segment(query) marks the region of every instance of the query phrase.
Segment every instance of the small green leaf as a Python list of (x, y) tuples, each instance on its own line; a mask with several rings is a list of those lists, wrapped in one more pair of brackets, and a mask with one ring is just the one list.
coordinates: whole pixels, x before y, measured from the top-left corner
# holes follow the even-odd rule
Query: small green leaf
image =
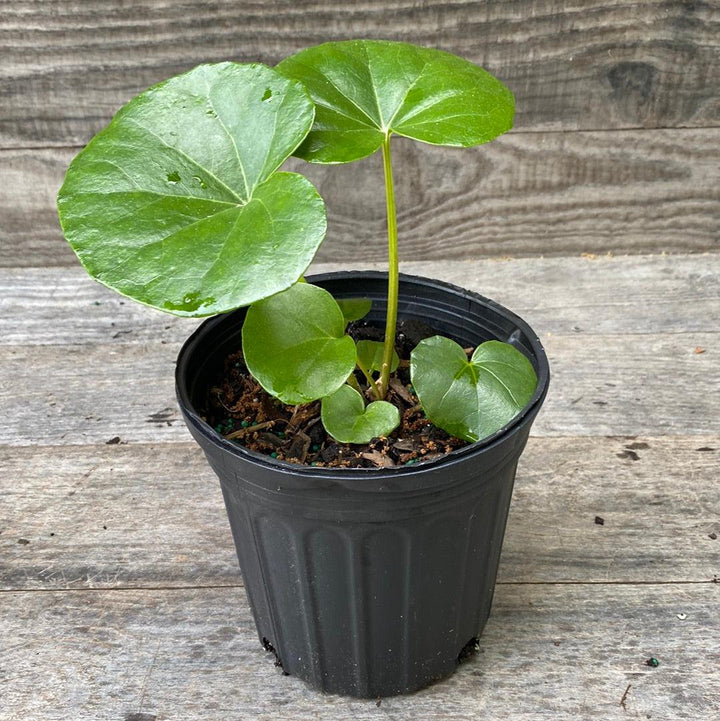
[(330, 293), (316, 286), (306, 283), (298, 283), (287, 290), (253, 304), (248, 310), (242, 329), (243, 352), (248, 369), (267, 392), (290, 405), (307, 403), (327, 395), (338, 389), (346, 380), (355, 367), (356, 353), (354, 340), (344, 334), (345, 326), (343, 314)]
[(342, 311), (347, 323), (359, 320), (366, 316), (372, 308), (372, 301), (367, 298), (348, 298), (346, 299), (336, 299)]
[(314, 107), (303, 86), (262, 65), (224, 63), (201, 66), (153, 87), (132, 99), (71, 163), (57, 200), (62, 230), (88, 273), (99, 281), (140, 302), (182, 316), (203, 316), (231, 310), (289, 288), (308, 267), (325, 234), (324, 203), (308, 180), (297, 174), (275, 172), (305, 137), (313, 121)]
[(370, 403), (366, 408), (361, 394), (347, 385), (342, 385), (338, 390), (322, 399), (321, 410), (322, 423), (329, 434), (336, 440), (343, 443), (367, 443), (375, 437), (386, 436), (400, 424), (399, 410), (392, 404), (385, 401), (377, 401)]
[[(375, 371), (380, 372), (382, 368), (382, 362), (384, 346), (382, 342), (366, 340), (361, 340), (357, 342), (357, 355), (358, 361), (365, 369), (371, 373)], [(390, 372), (394, 372), (397, 368), (399, 364), (399, 358), (397, 352), (393, 350)]]
[(499, 341), (489, 341), (477, 346), (469, 362), (462, 347), (448, 338), (436, 336), (421, 341), (411, 353), (411, 376), (414, 389), (427, 416), (432, 422), (452, 435), (470, 441), (477, 441), (494, 433), (515, 417), (531, 399), (537, 383), (537, 377), (529, 360), (513, 346)]
[(479, 66), (449, 53), (400, 42), (369, 40), (352, 40), (324, 44), (306, 49), (282, 61), (277, 67), (286, 76), (303, 82), (316, 104), (315, 126), (295, 154), (311, 162), (338, 163), (353, 161), (374, 153), (388, 134), (393, 133), (432, 144), (468, 147), (489, 141), (512, 128), (515, 101), (509, 89)]

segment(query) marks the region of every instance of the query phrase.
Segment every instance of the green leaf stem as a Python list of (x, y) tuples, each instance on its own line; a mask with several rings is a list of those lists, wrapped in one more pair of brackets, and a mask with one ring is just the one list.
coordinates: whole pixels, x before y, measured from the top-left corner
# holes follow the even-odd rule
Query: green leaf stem
[[(357, 352), (358, 364), (361, 368), (365, 368), (369, 373), (382, 371), (384, 343), (378, 341), (364, 340), (357, 341)], [(393, 350), (390, 372), (394, 372), (397, 368), (399, 364), (399, 358), (396, 352)]]

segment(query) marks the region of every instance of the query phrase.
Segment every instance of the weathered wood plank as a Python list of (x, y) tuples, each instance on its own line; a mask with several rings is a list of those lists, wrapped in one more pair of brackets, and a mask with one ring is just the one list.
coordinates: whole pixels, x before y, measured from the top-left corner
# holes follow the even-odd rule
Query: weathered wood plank
[[(0, 448), (0, 463), (8, 480), (0, 497), (0, 590), (237, 585), (241, 582), (219, 486), (201, 452), (194, 444), (133, 445)], [(720, 445), (720, 435), (670, 438), (532, 438), (520, 463), (499, 573), (499, 583), (594, 582), (703, 582), (720, 575), (720, 540), (709, 537), (720, 534), (720, 487), (715, 481)]]
[(12, 346), (0, 352), (0, 365), (3, 369), (0, 388), (4, 411), (0, 421), (0, 444), (16, 445), (101, 443), (116, 436), (131, 442), (187, 441), (190, 437), (180, 417), (174, 398), (174, 366), (178, 348), (176, 344), (160, 345), (147, 343), (130, 346)]
[(717, 333), (706, 334), (623, 336), (553, 336), (544, 340), (554, 378), (545, 411), (539, 418), (534, 432), (539, 435), (680, 435), (716, 431), (720, 426), (718, 403), (720, 396), (720, 357), (715, 350)]
[(238, 585), (241, 581), (219, 484), (195, 442), (153, 445), (118, 445), (14, 448), (0, 447), (0, 461), (7, 479), (0, 502), (0, 580), (0, 588), (69, 588)]
[[(479, 148), (463, 150), (432, 147), (396, 138), (395, 151), (401, 258), (408, 260), (476, 258), (482, 256), (560, 255), (590, 253), (694, 252), (720, 249), (720, 128), (702, 130), (511, 134)], [(75, 149), (0, 151), (4, 180), (0, 188), (0, 266), (47, 266), (76, 264), (74, 256), (60, 234), (54, 199)], [(328, 203), (329, 234), (318, 255), (319, 261), (371, 262), (386, 256), (385, 213), (380, 157), (344, 166), (317, 166), (293, 160), (288, 167), (308, 175)]]
[[(481, 147), (463, 150), (433, 147), (397, 138), (393, 158), (395, 172), (401, 260), (425, 260), (472, 259), (483, 256), (566, 255), (577, 253), (691, 252), (720, 249), (720, 207), (720, 128), (697, 130), (509, 134)], [(340, 166), (294, 165), (314, 182), (327, 204), (329, 221), (328, 240), (317, 257), (326, 261), (345, 259), (334, 254), (341, 252), (362, 261), (386, 257), (385, 217), (380, 157), (373, 156), (359, 163)]]
[(56, 207), (56, 196), (70, 161), (77, 151), (65, 149), (30, 151), (0, 151), (0, 164), (2, 168), (2, 183), (0, 189), (0, 265), (34, 265), (53, 266), (77, 263), (75, 255), (63, 238), (59, 225)]
[(130, 300), (91, 279), (77, 261), (73, 268), (0, 268), (0, 344), (5, 345), (131, 344), (152, 342), (163, 345), (169, 342), (180, 343), (191, 334), (199, 323), (197, 319), (182, 318), (152, 309)]
[(5, 4), (0, 23), (4, 60), (0, 73), (0, 92), (6, 100), (0, 122), (0, 147), (81, 144), (102, 127), (122, 103), (144, 88), (201, 62), (231, 59), (273, 64), (301, 47), (325, 41), (361, 37), (407, 40), (456, 52), (484, 66), (508, 83), (518, 98), (518, 128), (605, 129), (609, 128), (703, 126), (716, 124), (720, 116), (720, 55), (718, 48), (720, 13), (714, 2), (594, 0), (590, 2), (521, 2), (507, 3), (392, 0), (354, 4), (352, 9), (337, 1), (309, 0), (299, 3), (241, 3), (219, 0), (209, 3), (179, 4), (155, 0), (139, 3), (26, 0)]
[[(607, 335), (542, 335), (554, 373), (549, 397), (533, 431), (540, 436), (626, 435), (693, 435), (720, 432), (720, 416), (717, 412), (717, 400), (720, 395), (720, 355), (717, 351), (717, 333), (691, 333), (687, 334)], [(17, 346), (0, 347), (1, 389), (4, 411), (0, 418), (0, 444), (12, 445), (102, 443), (117, 435), (129, 442), (185, 441), (189, 437), (174, 403), (173, 375), (177, 344), (138, 343), (133, 345)], [(708, 351), (700, 354), (694, 352), (698, 346)]]
[[(713, 332), (717, 327), (717, 316), (720, 311), (720, 254), (680, 256), (616, 256), (512, 259), (500, 262), (492, 260), (402, 263), (401, 269), (409, 274), (436, 277), (480, 293), (506, 305), (527, 320), (538, 332), (555, 334), (660, 333)], [(0, 345), (132, 344), (140, 342), (179, 343), (189, 336), (197, 322), (161, 313), (127, 300), (90, 279), (78, 264), (72, 268), (0, 268)], [(349, 265), (315, 263), (309, 273), (348, 269)], [(369, 263), (362, 266), (384, 270), (382, 263)]]
[[(297, 721), (373, 721), (377, 719), (464, 721), (468, 719), (648, 719), (711, 719), (720, 704), (720, 587), (711, 583), (691, 586), (505, 585), (497, 589), (493, 612), (480, 643), (480, 653), (459, 668), (451, 678), (410, 696), (365, 701), (315, 694), (296, 678), (284, 677), (261, 648), (241, 589), (40, 593), (8, 593), (2, 595), (4, 633), (3, 672), (3, 718), (65, 721), (69, 718), (147, 721), (181, 718), (188, 721), (231, 718), (270, 721), (282, 716)], [(645, 664), (651, 655), (660, 661), (656, 669)], [(630, 685), (623, 708), (619, 702)]]

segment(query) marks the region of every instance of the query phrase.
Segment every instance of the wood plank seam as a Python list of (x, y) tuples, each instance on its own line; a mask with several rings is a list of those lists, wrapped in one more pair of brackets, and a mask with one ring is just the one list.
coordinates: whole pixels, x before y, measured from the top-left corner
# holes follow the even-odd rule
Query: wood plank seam
[[(128, 593), (157, 592), (180, 593), (186, 591), (208, 591), (220, 589), (244, 589), (244, 584), (233, 584), (160, 586), (120, 586), (114, 587), (56, 588), (38, 589), (26, 588), (0, 589), (0, 596), (16, 594), (115, 593)], [(650, 581), (512, 581), (498, 580), (495, 586), (516, 587), (554, 587), (573, 586), (586, 587), (590, 586), (607, 587), (620, 587), (699, 586), (708, 585), (713, 586), (720, 585), (720, 578), (715, 579), (697, 580)]]

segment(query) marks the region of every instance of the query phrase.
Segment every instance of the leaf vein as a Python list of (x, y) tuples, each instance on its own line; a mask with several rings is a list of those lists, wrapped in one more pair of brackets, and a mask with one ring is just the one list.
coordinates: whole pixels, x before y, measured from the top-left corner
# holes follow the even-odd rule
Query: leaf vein
[(391, 129), (393, 123), (398, 113), (404, 105), (410, 92), (415, 86), (423, 75), (430, 62), (427, 60), (415, 78), (406, 90), (401, 101), (390, 119), (388, 123), (388, 129)]
[(522, 406), (519, 402), (514, 396), (511, 390), (499, 376), (495, 373), (485, 366), (483, 366), (483, 370), (495, 378), (496, 380), (505, 391), (517, 408)]
[(213, 173), (180, 149), (169, 144), (159, 135), (137, 121), (133, 118), (127, 116), (127, 120), (154, 137), (163, 145), (172, 151), (185, 158), (196, 167), (214, 179), (221, 186), (231, 194), (241, 204), (247, 202), (236, 193)]
[(223, 128), (233, 147), (244, 182), (246, 199), (249, 200), (251, 194), (244, 166), (241, 160), (236, 141), (214, 104), (210, 94), (210, 89), (207, 77), (205, 77), (206, 91), (207, 98), (212, 110), (213, 110), (221, 127)]
[[(322, 74), (323, 79), (342, 97), (351, 105), (357, 109), (359, 113), (365, 117), (369, 122), (371, 127), (377, 128), (378, 126), (376, 122), (354, 101), (348, 96), (331, 80), (327, 74), (323, 73)], [(299, 65), (314, 73), (316, 68), (309, 66), (305, 63), (299, 61)], [(318, 101), (313, 98), (316, 103)]]

